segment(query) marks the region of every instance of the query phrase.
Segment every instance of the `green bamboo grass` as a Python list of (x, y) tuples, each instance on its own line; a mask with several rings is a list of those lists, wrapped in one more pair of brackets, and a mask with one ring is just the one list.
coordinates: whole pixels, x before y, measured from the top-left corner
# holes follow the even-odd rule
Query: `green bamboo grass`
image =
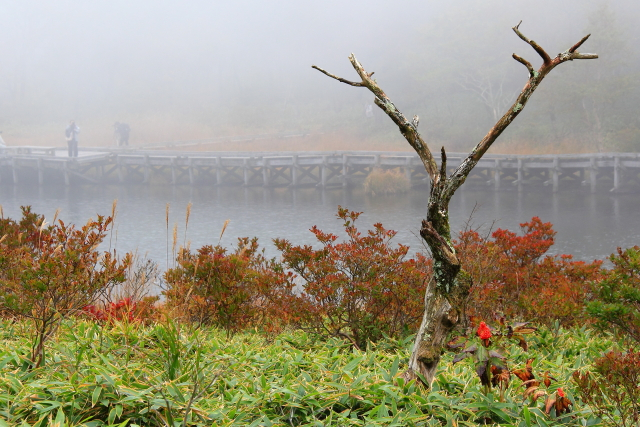
[[(406, 384), (399, 376), (408, 361), (412, 340), (385, 340), (364, 351), (356, 350), (339, 340), (317, 341), (302, 332), (284, 334), (269, 342), (259, 334), (245, 333), (228, 337), (224, 331), (203, 328), (195, 330), (168, 321), (148, 327), (125, 322), (109, 326), (69, 319), (50, 345), (51, 362), (44, 369), (26, 370), (30, 341), (24, 324), (2, 321), (0, 325), (0, 426), (199, 426), (414, 426), (475, 425), (479, 422), (518, 426), (567, 424), (577, 426), (595, 422), (588, 409), (576, 404), (572, 415), (559, 420), (550, 418), (523, 400), (521, 383), (515, 377), (503, 403), (493, 395), (485, 396), (471, 363), (451, 364), (451, 355), (445, 355), (441, 373), (429, 392), (412, 382)], [(530, 349), (526, 354), (518, 347), (510, 348), (510, 366), (524, 365), (527, 358), (535, 357), (535, 372), (551, 371), (572, 400), (576, 400), (570, 378), (573, 371), (588, 366), (591, 360), (613, 346), (611, 339), (596, 335), (586, 328), (568, 331), (559, 329), (542, 331), (530, 340)]]

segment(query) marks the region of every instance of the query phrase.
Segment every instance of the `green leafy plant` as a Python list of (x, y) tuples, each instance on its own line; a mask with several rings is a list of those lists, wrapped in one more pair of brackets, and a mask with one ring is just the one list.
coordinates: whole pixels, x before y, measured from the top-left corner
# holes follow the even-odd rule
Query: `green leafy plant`
[(296, 309), (303, 327), (317, 334), (342, 337), (347, 339), (358, 348), (365, 348), (368, 342), (374, 342), (386, 336), (395, 337), (414, 329), (422, 316), (422, 303), (428, 277), (427, 260), (418, 255), (417, 259), (405, 259), (409, 247), (402, 245), (392, 248), (391, 241), (397, 232), (385, 229), (378, 223), (363, 236), (354, 225), (360, 214), (339, 206), (337, 216), (342, 222), (348, 239), (339, 243), (337, 235), (323, 232), (314, 226), (311, 230), (322, 247), (316, 250), (311, 245), (295, 246), (285, 239), (274, 240), (277, 249), (281, 251), (283, 265), (294, 272), (296, 276), (302, 279), (302, 292), (296, 300)]
[(527, 344), (524, 336), (538, 330), (527, 323), (518, 323), (507, 325), (504, 317), (498, 316), (500, 329), (494, 329), (488, 326), (484, 321), (480, 322), (475, 332), (475, 337), (470, 337), (466, 335), (460, 335), (447, 344), (447, 348), (460, 351), (453, 359), (454, 364), (468, 358), (473, 358), (476, 372), (487, 394), (494, 387), (498, 387), (501, 401), (504, 400), (504, 394), (509, 384), (511, 373), (507, 365), (506, 348), (500, 345), (503, 340), (515, 339), (526, 352)]
[(621, 332), (625, 337), (633, 339), (636, 343), (640, 342), (640, 245), (624, 250), (618, 247), (617, 254), (612, 254), (610, 259), (614, 267), (608, 271), (603, 280), (594, 283), (595, 293), (594, 300), (587, 304), (587, 312), (597, 320), (599, 328)]
[[(492, 402), (493, 396), (491, 392), (493, 387), (498, 389), (498, 402), (504, 402), (508, 400), (506, 394), (513, 374), (520, 379), (525, 389), (523, 395), (524, 399), (530, 399), (530, 405), (523, 410), (523, 416), (531, 418), (531, 412), (534, 408), (538, 413), (558, 417), (570, 412), (572, 402), (561, 387), (550, 388), (552, 382), (557, 380), (546, 371), (539, 379), (534, 375), (532, 364), (534, 359), (529, 358), (524, 368), (510, 370), (508, 363), (508, 348), (499, 345), (502, 340), (513, 340), (525, 351), (529, 348), (524, 336), (537, 331), (537, 328), (531, 326), (527, 323), (516, 323), (507, 325), (503, 316), (496, 316), (500, 326), (494, 330), (482, 320), (475, 331), (475, 337), (459, 336), (447, 344), (448, 348), (455, 350), (463, 349), (453, 359), (452, 363), (455, 364), (467, 358), (473, 359), (475, 371), (483, 387), (484, 397), (479, 397), (478, 408), (485, 408), (478, 415), (484, 414), (491, 422), (508, 419), (508, 415), (499, 409), (501, 405)], [(536, 408), (536, 403), (541, 397), (545, 397), (542, 408)]]

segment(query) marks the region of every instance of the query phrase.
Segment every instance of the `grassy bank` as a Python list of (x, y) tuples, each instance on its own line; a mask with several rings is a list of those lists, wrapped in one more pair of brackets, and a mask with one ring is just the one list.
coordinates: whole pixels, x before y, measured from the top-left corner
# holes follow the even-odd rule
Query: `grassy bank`
[(71, 319), (64, 323), (48, 347), (48, 366), (34, 370), (27, 370), (30, 338), (25, 323), (2, 321), (2, 346), (0, 352), (0, 419), (0, 425), (118, 426), (210, 426), (299, 426), (363, 426), (372, 425), (419, 426), (497, 424), (526, 426), (555, 424), (588, 425), (596, 420), (575, 396), (571, 375), (615, 345), (610, 339), (597, 336), (587, 328), (568, 330), (542, 330), (530, 338), (528, 353), (516, 346), (508, 347), (510, 367), (523, 367), (528, 358), (533, 358), (534, 372), (550, 371), (555, 379), (548, 392), (562, 386), (573, 403), (573, 412), (558, 419), (545, 414), (540, 400), (535, 404), (524, 398), (522, 383), (514, 377), (501, 403), (495, 393), (484, 394), (472, 364), (467, 360), (452, 366), (452, 354), (446, 354), (432, 390), (428, 391), (412, 382), (407, 384), (399, 376), (406, 367), (412, 342), (410, 338), (401, 341), (385, 340), (362, 352), (340, 340), (315, 341), (303, 332), (287, 333), (268, 339), (252, 332), (229, 336), (215, 329), (182, 330), (171, 322), (148, 326), (131, 323), (100, 324)]

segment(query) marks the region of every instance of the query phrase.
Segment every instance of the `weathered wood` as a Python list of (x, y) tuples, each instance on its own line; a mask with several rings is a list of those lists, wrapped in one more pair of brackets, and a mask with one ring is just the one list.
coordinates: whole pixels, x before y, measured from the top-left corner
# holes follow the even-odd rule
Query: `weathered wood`
[(619, 156), (615, 156), (614, 159), (614, 183), (613, 188), (609, 191), (613, 192), (617, 192), (620, 191), (622, 184), (622, 179), (624, 167), (621, 164)]
[[(420, 159), (415, 153), (391, 152), (355, 152), (351, 151), (296, 153), (233, 153), (180, 152), (162, 153), (130, 150), (125, 153), (117, 154), (108, 152), (74, 159), (36, 155), (20, 154), (6, 156), (0, 159), (0, 173), (11, 178), (3, 183), (10, 186), (14, 177), (17, 183), (30, 182), (29, 175), (34, 182), (49, 185), (64, 182), (64, 169), (67, 162), (71, 174), (81, 179), (76, 183), (144, 183), (161, 185), (175, 181), (176, 185), (209, 185), (220, 182), (224, 185), (264, 185), (263, 164), (269, 169), (268, 181), (270, 186), (290, 186), (321, 185), (323, 167), (326, 185), (347, 186), (364, 179), (374, 167), (401, 171), (414, 185), (422, 185), (426, 171)], [(636, 153), (599, 153), (568, 155), (511, 155), (487, 154), (476, 165), (466, 179), (479, 185), (492, 184), (495, 190), (508, 189), (507, 183), (518, 184), (517, 188), (523, 191), (526, 187), (545, 183), (558, 191), (576, 187), (571, 182), (589, 187), (591, 192), (601, 187), (611, 189), (617, 167), (619, 187), (616, 191), (632, 191), (640, 185), (640, 156)], [(458, 153), (448, 153), (447, 158), (447, 174), (451, 176), (466, 157)]]
[(16, 162), (15, 158), (12, 158), (11, 160), (12, 173), (13, 183), (14, 185), (18, 183), (18, 174)]

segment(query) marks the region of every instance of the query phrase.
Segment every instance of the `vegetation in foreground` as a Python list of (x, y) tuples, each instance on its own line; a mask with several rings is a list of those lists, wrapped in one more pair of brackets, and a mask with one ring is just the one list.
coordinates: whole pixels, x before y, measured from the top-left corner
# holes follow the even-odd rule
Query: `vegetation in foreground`
[(544, 328), (529, 338), (528, 352), (515, 345), (508, 347), (511, 367), (526, 369), (527, 359), (533, 359), (533, 372), (552, 372), (555, 379), (548, 390), (551, 395), (561, 388), (572, 403), (571, 412), (560, 416), (546, 414), (542, 398), (532, 403), (520, 381), (514, 378), (503, 392), (487, 391), (475, 373), (475, 366), (466, 360), (452, 365), (453, 354), (445, 355), (438, 378), (430, 391), (414, 382), (406, 383), (399, 376), (410, 355), (412, 339), (384, 339), (362, 351), (339, 339), (319, 340), (304, 332), (283, 333), (271, 341), (252, 331), (229, 336), (224, 331), (209, 327), (187, 328), (168, 321), (149, 326), (123, 320), (101, 325), (93, 322), (70, 320), (61, 325), (59, 334), (50, 344), (50, 361), (46, 367), (28, 370), (30, 345), (29, 328), (24, 322), (2, 322), (3, 347), (0, 353), (0, 416), (6, 421), (0, 425), (136, 426), (188, 426), (307, 425), (363, 426), (367, 425), (426, 426), (491, 424), (520, 425), (589, 425), (597, 421), (590, 408), (581, 402), (571, 377), (574, 372), (589, 367), (592, 360), (616, 345), (610, 337), (597, 335), (587, 328), (569, 330)]
[[(4, 345), (0, 353), (0, 425), (32, 426), (354, 425), (452, 425), (456, 424), (545, 425), (637, 425), (640, 399), (640, 357), (637, 335), (640, 323), (640, 246), (611, 255), (612, 269), (604, 269), (601, 262), (576, 262), (569, 256), (545, 256), (556, 235), (550, 224), (535, 218), (521, 225), (521, 234), (499, 229), (484, 237), (476, 230), (463, 230), (455, 244), (474, 283), (465, 307), (466, 316), (450, 344), (432, 389), (423, 387), (424, 377), (409, 381), (404, 378), (414, 331), (421, 314), (421, 300), (431, 276), (431, 259), (421, 255), (406, 260), (407, 246), (390, 244), (395, 233), (378, 224), (363, 234), (355, 226), (359, 213), (339, 208), (347, 239), (313, 228), (318, 247), (298, 246), (280, 238), (275, 241), (281, 260), (266, 259), (254, 239), (241, 239), (234, 250), (209, 245), (195, 251), (174, 245), (175, 266), (161, 276), (152, 262), (97, 250), (98, 244), (109, 235), (112, 217), (100, 217), (79, 228), (56, 221), (51, 225), (25, 207), (20, 221), (0, 217), (0, 331)], [(163, 304), (145, 293), (150, 281), (160, 276), (164, 279)]]

